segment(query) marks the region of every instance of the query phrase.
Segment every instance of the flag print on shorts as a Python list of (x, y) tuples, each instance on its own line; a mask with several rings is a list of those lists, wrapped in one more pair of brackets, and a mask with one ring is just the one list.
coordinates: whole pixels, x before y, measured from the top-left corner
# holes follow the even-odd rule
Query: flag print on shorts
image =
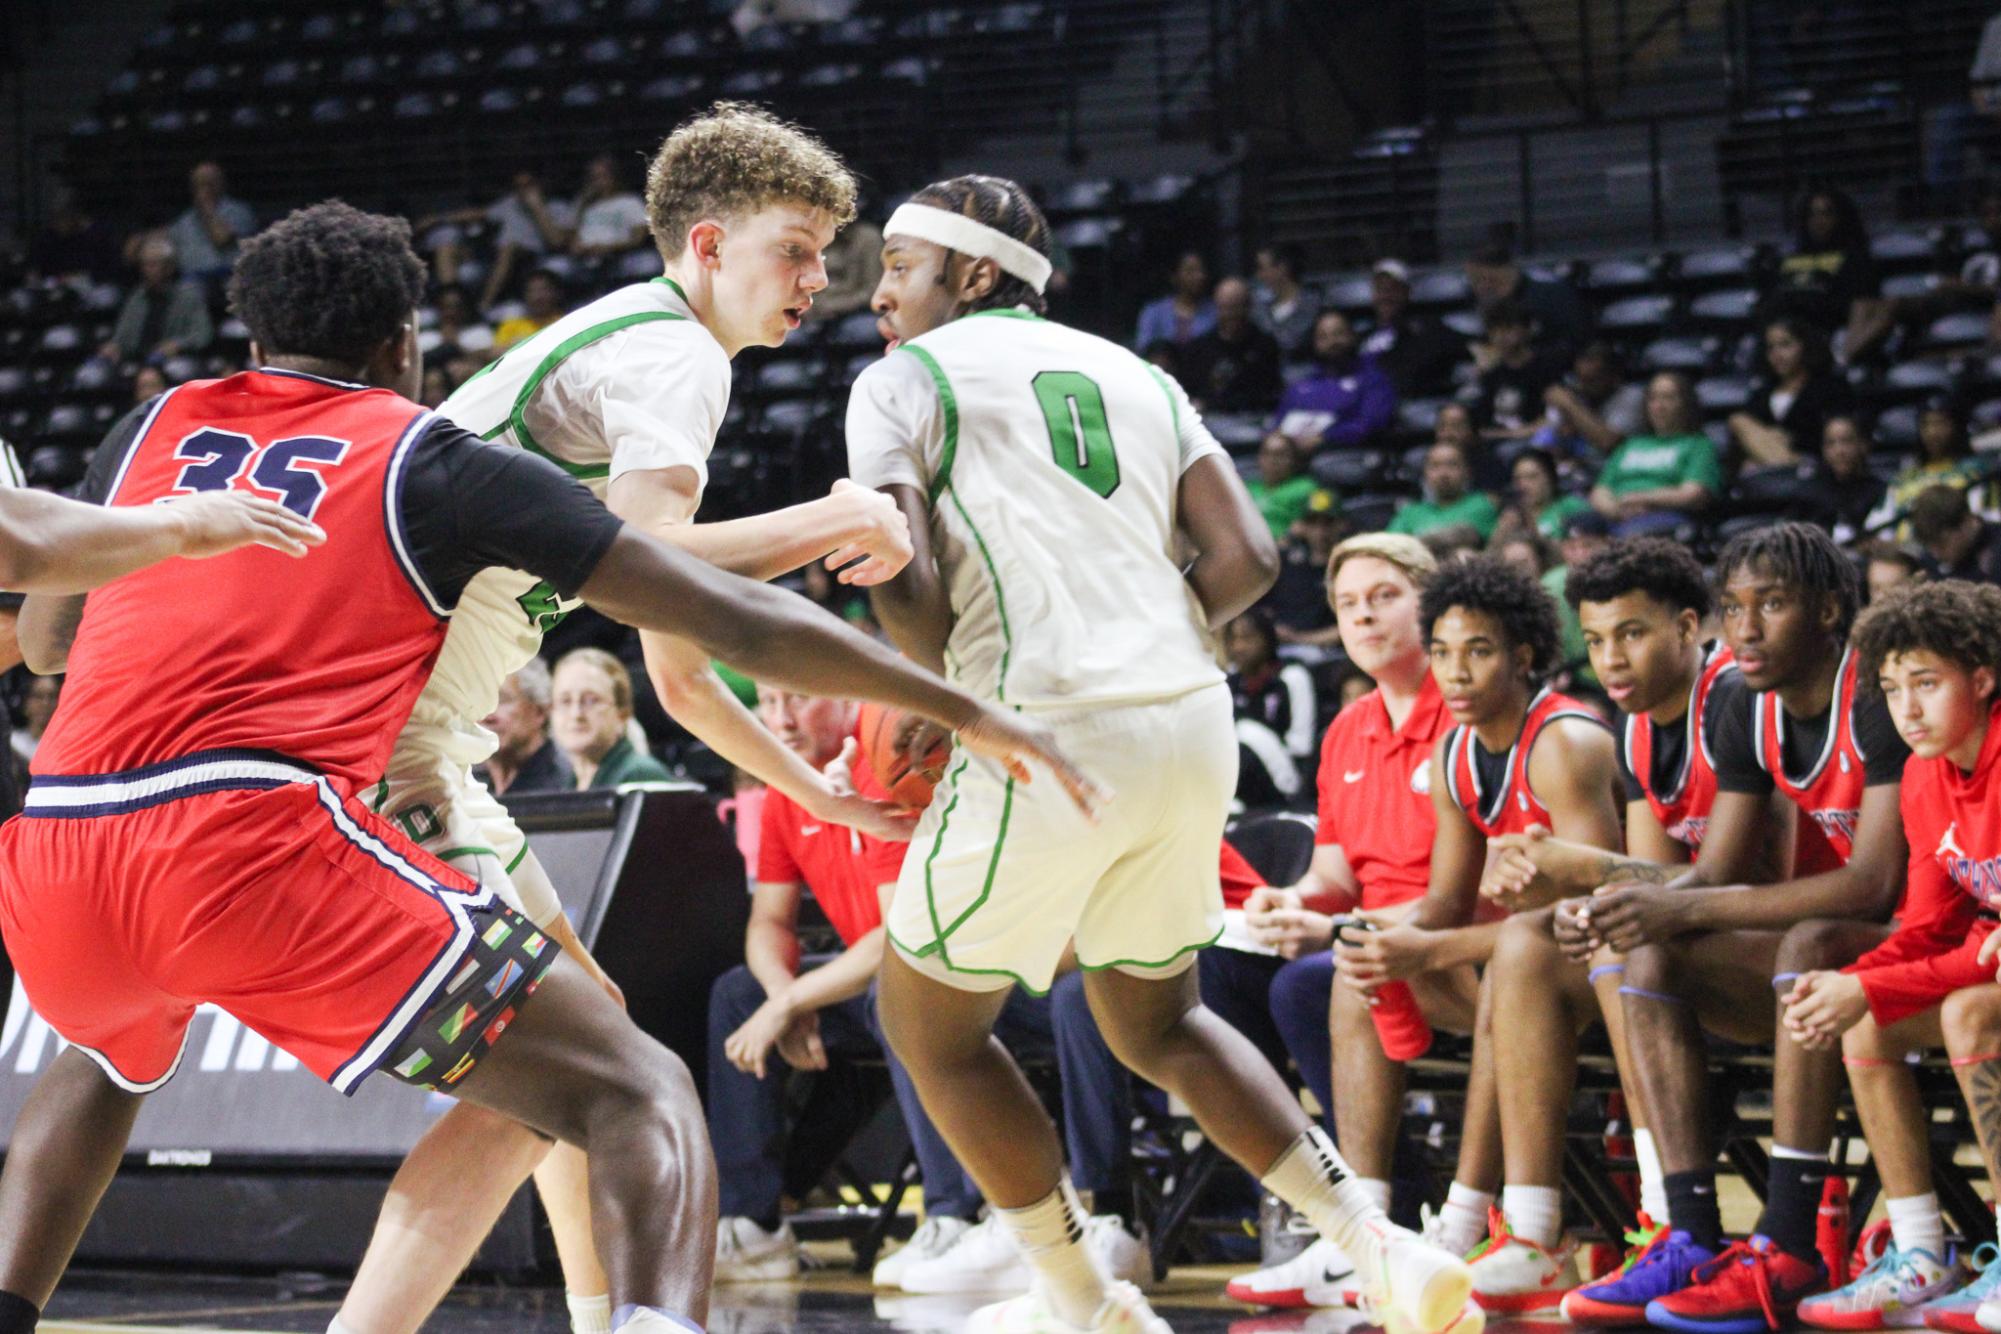
[(401, 1080), (427, 1088), (451, 1088), (462, 1079), (516, 1018), (520, 1002), (531, 994), (558, 954), (547, 937), (519, 914), (497, 903), (490, 909), (473, 915), (474, 937), (465, 957), (384, 1064)]

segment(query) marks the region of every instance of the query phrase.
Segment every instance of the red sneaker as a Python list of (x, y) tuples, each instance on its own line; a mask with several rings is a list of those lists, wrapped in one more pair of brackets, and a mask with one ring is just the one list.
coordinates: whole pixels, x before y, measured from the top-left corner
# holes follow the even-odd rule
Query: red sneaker
[(1764, 1334), (1790, 1322), (1800, 1300), (1827, 1288), (1825, 1266), (1784, 1253), (1768, 1237), (1756, 1236), (1728, 1247), (1714, 1260), (1696, 1270), (1689, 1287), (1650, 1302), (1645, 1310), (1648, 1324), (1684, 1334)]

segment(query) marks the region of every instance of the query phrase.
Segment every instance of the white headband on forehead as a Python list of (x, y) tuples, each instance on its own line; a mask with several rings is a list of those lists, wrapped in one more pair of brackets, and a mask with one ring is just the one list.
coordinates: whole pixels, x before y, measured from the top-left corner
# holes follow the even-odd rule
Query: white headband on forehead
[(1004, 272), (1028, 284), (1039, 296), (1052, 272), (1051, 261), (1026, 244), (969, 217), (941, 208), (913, 202), (899, 205), (884, 228), (885, 238), (900, 235), (931, 242), (977, 258), (992, 259)]

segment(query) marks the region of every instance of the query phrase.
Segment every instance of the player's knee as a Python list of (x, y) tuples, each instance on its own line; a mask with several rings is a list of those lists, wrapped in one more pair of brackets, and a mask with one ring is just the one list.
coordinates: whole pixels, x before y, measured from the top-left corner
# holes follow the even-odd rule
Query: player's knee
[(1866, 1016), (1842, 1035), (1841, 1048), (1844, 1061), (1856, 1063), (1868, 1063), (1863, 1068), (1889, 1061), (1901, 1060), (1905, 1053), (1901, 1045), (1888, 1040), (1872, 1017)]
[(1794, 974), (1844, 965), (1855, 957), (1856, 923), (1845, 919), (1810, 919), (1796, 924), (1787, 931), (1777, 951), (1776, 966), (1779, 974)]
[(1949, 1051), (1956, 1058), (1978, 1057), (2001, 1053), (2001, 986), (1981, 985), (1958, 990), (1950, 994), (1941, 1006), (1941, 1024)]
[(1635, 948), (1626, 955), (1623, 983), (1624, 987), (1652, 994), (1672, 994), (1674, 990), (1675, 971), (1671, 951), (1666, 945), (1646, 944)]
[(1541, 914), (1520, 914), (1506, 919), (1502, 925), (1488, 968), (1489, 986), (1496, 978), (1523, 979), (1540, 975), (1547, 976), (1561, 964), (1561, 956)]

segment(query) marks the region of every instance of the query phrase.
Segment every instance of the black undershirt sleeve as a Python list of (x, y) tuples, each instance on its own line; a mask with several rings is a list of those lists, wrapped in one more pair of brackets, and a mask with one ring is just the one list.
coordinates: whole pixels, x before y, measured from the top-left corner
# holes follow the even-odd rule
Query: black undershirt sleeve
[(1734, 671), (1718, 680), (1711, 689), (1706, 719), (1719, 790), (1761, 796), (1770, 794), (1774, 787), (1772, 777), (1759, 765), (1754, 746), (1752, 712), (1757, 696)]
[(1852, 709), (1852, 730), (1863, 756), (1866, 787), (1899, 783), (1910, 752), (1896, 728), (1880, 691), (1858, 685)]
[(620, 530), (623, 523), (583, 486), (549, 462), (516, 448), (489, 444), (440, 417), (410, 447), (395, 500), (410, 558), (441, 605), (455, 606), (467, 583), (481, 570), (495, 566), (526, 571), (548, 581), (561, 596), (575, 598)]
[(116, 422), (93, 454), (84, 479), (77, 490), (76, 497), (80, 501), (101, 506), (108, 502), (112, 485), (125, 460), (134, 447), (141, 429), (159, 400), (157, 396), (131, 410)]

